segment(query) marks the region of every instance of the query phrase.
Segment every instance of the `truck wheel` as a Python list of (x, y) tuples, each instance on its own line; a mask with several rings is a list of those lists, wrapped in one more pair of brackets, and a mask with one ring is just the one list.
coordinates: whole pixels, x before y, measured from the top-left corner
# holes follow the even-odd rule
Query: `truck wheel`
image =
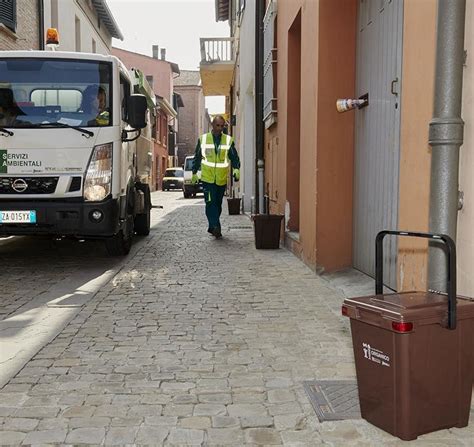
[(125, 238), (123, 230), (120, 230), (117, 234), (112, 237), (105, 240), (105, 244), (107, 252), (111, 256), (123, 256), (127, 255), (130, 251), (131, 247), (131, 238), (129, 237)]
[(183, 190), (183, 194), (184, 198), (189, 198), (191, 197), (191, 193), (187, 192), (189, 191)]
[(111, 256), (124, 256), (129, 253), (131, 248), (134, 231), (134, 220), (132, 215), (128, 214), (125, 224), (121, 230), (116, 234), (110, 238), (105, 239), (105, 244), (107, 252)]

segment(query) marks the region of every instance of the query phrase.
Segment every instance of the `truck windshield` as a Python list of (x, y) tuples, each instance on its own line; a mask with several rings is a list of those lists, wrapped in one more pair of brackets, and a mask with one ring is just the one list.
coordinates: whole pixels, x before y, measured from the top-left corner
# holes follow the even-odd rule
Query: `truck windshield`
[(64, 127), (64, 125), (90, 127), (108, 126), (112, 125), (112, 64), (107, 62), (65, 59), (40, 58), (0, 58), (0, 127), (13, 128), (38, 127), (38, 124), (51, 124), (46, 128), (57, 127)]
[(177, 170), (167, 169), (165, 172), (165, 177), (183, 177), (184, 175), (184, 173), (182, 169)]
[(187, 171), (192, 171), (193, 159), (194, 158), (186, 158), (185, 163), (184, 170)]

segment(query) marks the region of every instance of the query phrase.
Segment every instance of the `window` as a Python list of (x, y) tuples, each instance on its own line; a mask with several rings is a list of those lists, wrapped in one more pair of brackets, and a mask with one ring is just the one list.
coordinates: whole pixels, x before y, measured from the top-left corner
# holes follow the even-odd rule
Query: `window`
[(152, 89), (153, 89), (153, 75), (146, 75), (146, 79)]
[(184, 170), (187, 171), (192, 171), (193, 159), (194, 158), (186, 158), (185, 163)]
[(76, 15), (75, 20), (75, 47), (77, 52), (80, 52), (81, 50), (81, 27), (80, 20)]
[(276, 73), (277, 51), (275, 43), (276, 35), (276, 0), (271, 0), (268, 6), (264, 19), (264, 65), (263, 69), (264, 73), (264, 106), (263, 115), (266, 129), (268, 128), (277, 121), (277, 101), (275, 92), (276, 88), (276, 82), (274, 82), (274, 78), (276, 78)]
[(62, 112), (77, 112), (81, 107), (82, 97), (82, 93), (80, 90), (72, 89), (34, 89), (31, 94), (31, 101), (36, 106), (60, 106)]
[(51, 0), (51, 27), (57, 29), (58, 27), (58, 0)]
[(0, 23), (3, 23), (7, 27), (14, 32), (16, 31), (16, 0), (0, 0)]
[(168, 135), (167, 128), (167, 117), (168, 116), (164, 115), (162, 117), (162, 124), (161, 122), (162, 130), (162, 142), (163, 146), (167, 147), (167, 133)]
[[(100, 126), (107, 126), (112, 124), (112, 67), (111, 63), (72, 59), (46, 58), (2, 58), (0, 53), (0, 78), (2, 82), (0, 90), (0, 106), (7, 111), (7, 118), (11, 119), (11, 127), (36, 127), (46, 124), (50, 127), (60, 126), (64, 124), (95, 127)], [(98, 116), (104, 112), (99, 121)]]
[(184, 177), (184, 172), (182, 169), (178, 169), (168, 168), (167, 170), (166, 168), (165, 176), (168, 177), (175, 177), (179, 178), (180, 177)]
[(156, 118), (156, 139), (159, 143), (161, 140), (161, 111), (157, 111)]
[(151, 136), (156, 139), (157, 124), (156, 119), (156, 113), (154, 108), (153, 110), (152, 108), (150, 117), (151, 129)]
[(129, 100), (131, 90), (129, 81), (122, 75), (120, 77), (120, 90), (121, 112), (121, 120), (127, 122), (128, 120), (128, 98)]

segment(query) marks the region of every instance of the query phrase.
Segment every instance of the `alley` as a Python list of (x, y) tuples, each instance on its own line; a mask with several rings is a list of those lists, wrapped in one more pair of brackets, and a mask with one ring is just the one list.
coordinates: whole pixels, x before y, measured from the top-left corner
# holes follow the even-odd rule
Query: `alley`
[[(153, 193), (153, 204), (163, 204), (164, 210), (153, 209), (153, 228), (149, 237), (137, 242), (128, 258), (115, 265), (92, 243), (87, 250), (77, 245), (78, 256), (64, 253), (56, 246), (32, 249), (32, 258), (21, 240), (0, 247), (9, 253), (9, 262), (2, 256), (2, 312), (19, 312), (36, 290), (75, 275), (88, 264), (117, 272), (87, 303), (83, 303), (74, 319), (48, 344), (42, 348), (0, 392), (0, 439), (2, 444), (141, 444), (174, 446), (189, 445), (273, 445), (394, 446), (403, 443), (362, 420), (319, 423), (302, 386), (304, 380), (355, 378), (349, 323), (339, 314), (343, 295), (315, 274), (287, 250), (255, 250), (251, 220), (246, 216), (223, 216), (223, 240), (215, 240), (206, 234), (202, 198), (185, 200), (179, 192)], [(474, 421), (472, 412), (469, 428), (444, 430), (420, 437), (416, 445), (472, 445)], [(51, 253), (52, 262), (37, 263), (39, 251)], [(17, 303), (12, 297), (21, 295), (22, 301)], [(16, 282), (13, 290), (7, 283)]]

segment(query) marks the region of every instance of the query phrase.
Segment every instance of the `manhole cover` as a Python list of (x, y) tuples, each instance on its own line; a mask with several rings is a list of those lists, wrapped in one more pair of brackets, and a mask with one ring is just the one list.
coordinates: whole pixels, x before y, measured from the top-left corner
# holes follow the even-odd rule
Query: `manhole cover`
[(357, 381), (342, 380), (338, 381), (320, 380), (308, 381), (303, 382), (303, 386), (316, 413), (320, 422), (349, 419), (361, 419), (357, 385)]

